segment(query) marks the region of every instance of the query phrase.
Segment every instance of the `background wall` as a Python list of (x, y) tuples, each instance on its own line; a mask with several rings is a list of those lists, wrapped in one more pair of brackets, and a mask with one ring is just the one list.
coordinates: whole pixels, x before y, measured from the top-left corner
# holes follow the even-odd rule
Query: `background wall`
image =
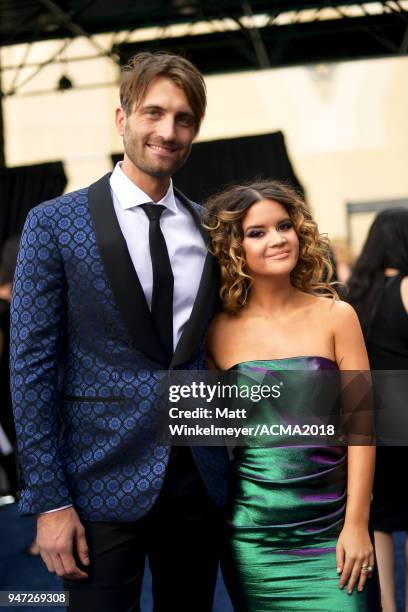
[[(408, 149), (405, 144), (408, 127), (408, 58), (382, 59), (296, 67), (207, 77), (209, 108), (199, 139), (206, 140), (283, 130), (295, 170), (305, 187), (321, 230), (333, 237), (344, 237), (346, 233), (346, 202), (408, 197)], [(65, 162), (69, 181), (67, 189), (71, 190), (87, 184), (110, 169), (110, 153), (121, 150), (121, 142), (114, 128), (114, 109), (118, 102), (116, 82), (119, 74), (115, 65), (108, 58), (89, 61), (48, 66), (20, 92), (25, 94), (4, 99), (7, 162), (9, 166), (61, 159)], [(94, 83), (96, 88), (36, 95), (29, 95), (33, 91), (54, 87), (63, 72), (78, 84)], [(29, 58), (48, 58), (56, 41), (34, 44)], [(18, 61), (23, 51), (21, 47), (8, 47), (1, 50), (2, 66)], [(71, 55), (86, 53), (89, 41), (78, 39), (69, 45)], [(11, 70), (3, 75), (3, 86), (5, 90), (12, 77)]]

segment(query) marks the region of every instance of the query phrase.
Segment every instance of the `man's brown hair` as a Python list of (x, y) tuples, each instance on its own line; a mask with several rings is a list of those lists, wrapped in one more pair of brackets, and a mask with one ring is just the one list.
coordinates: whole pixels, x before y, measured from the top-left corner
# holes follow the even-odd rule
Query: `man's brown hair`
[(127, 116), (139, 105), (152, 81), (158, 77), (166, 77), (183, 90), (192, 109), (197, 131), (205, 114), (206, 104), (206, 89), (203, 77), (197, 68), (188, 60), (178, 55), (165, 52), (141, 52), (132, 57), (126, 65), (121, 70), (120, 99), (121, 105)]

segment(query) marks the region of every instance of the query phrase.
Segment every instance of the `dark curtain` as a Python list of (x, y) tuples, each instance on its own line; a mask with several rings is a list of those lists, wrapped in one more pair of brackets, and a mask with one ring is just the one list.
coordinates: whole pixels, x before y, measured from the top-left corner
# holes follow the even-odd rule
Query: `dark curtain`
[[(217, 192), (226, 185), (262, 178), (273, 179), (283, 181), (292, 185), (303, 193), (302, 187), (294, 171), (288, 156), (282, 131), (268, 134), (196, 143), (193, 147), (192, 152), (186, 163), (174, 176), (174, 185), (192, 199), (201, 203), (209, 196)], [(123, 157), (116, 153), (111, 157), (114, 164)]]
[(7, 239), (1, 250), (0, 261), (0, 285), (13, 282), (19, 247), (19, 236), (15, 235)]
[(53, 162), (29, 166), (8, 168), (0, 168), (0, 247), (10, 237), (21, 233), (26, 217), (30, 209), (43, 201), (51, 199), (63, 193), (67, 181), (62, 162)]

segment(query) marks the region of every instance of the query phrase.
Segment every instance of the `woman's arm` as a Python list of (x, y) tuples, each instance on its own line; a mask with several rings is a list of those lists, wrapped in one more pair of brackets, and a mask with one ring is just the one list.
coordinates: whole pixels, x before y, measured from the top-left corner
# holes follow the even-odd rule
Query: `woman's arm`
[[(339, 583), (340, 589), (348, 582), (346, 591), (351, 592), (356, 584), (361, 592), (369, 572), (363, 566), (374, 567), (374, 551), (368, 532), (368, 524), (375, 464), (375, 446), (366, 445), (362, 446), (348, 446), (348, 467), (347, 500), (344, 527), (339, 537), (336, 554), (338, 571), (342, 575)], [(353, 308), (344, 302), (338, 302), (333, 306), (335, 355), (340, 370), (351, 371), (345, 378), (354, 379), (357, 384), (357, 397), (359, 392), (358, 377), (352, 371), (369, 371), (369, 364), (362, 332), (357, 316)], [(361, 413), (370, 425), (372, 415), (363, 413)], [(364, 401), (367, 389), (363, 387), (361, 400)]]
[(408, 276), (407, 276), (402, 279), (400, 288), (401, 298), (404, 308), (407, 314), (408, 314)]

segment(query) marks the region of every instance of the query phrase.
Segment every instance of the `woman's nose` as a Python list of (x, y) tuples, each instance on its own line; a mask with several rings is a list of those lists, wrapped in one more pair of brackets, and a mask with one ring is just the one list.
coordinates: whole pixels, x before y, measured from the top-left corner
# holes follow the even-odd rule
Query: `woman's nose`
[(277, 231), (272, 231), (270, 234), (268, 241), (268, 246), (274, 247), (279, 246), (286, 244), (287, 240), (283, 234)]

